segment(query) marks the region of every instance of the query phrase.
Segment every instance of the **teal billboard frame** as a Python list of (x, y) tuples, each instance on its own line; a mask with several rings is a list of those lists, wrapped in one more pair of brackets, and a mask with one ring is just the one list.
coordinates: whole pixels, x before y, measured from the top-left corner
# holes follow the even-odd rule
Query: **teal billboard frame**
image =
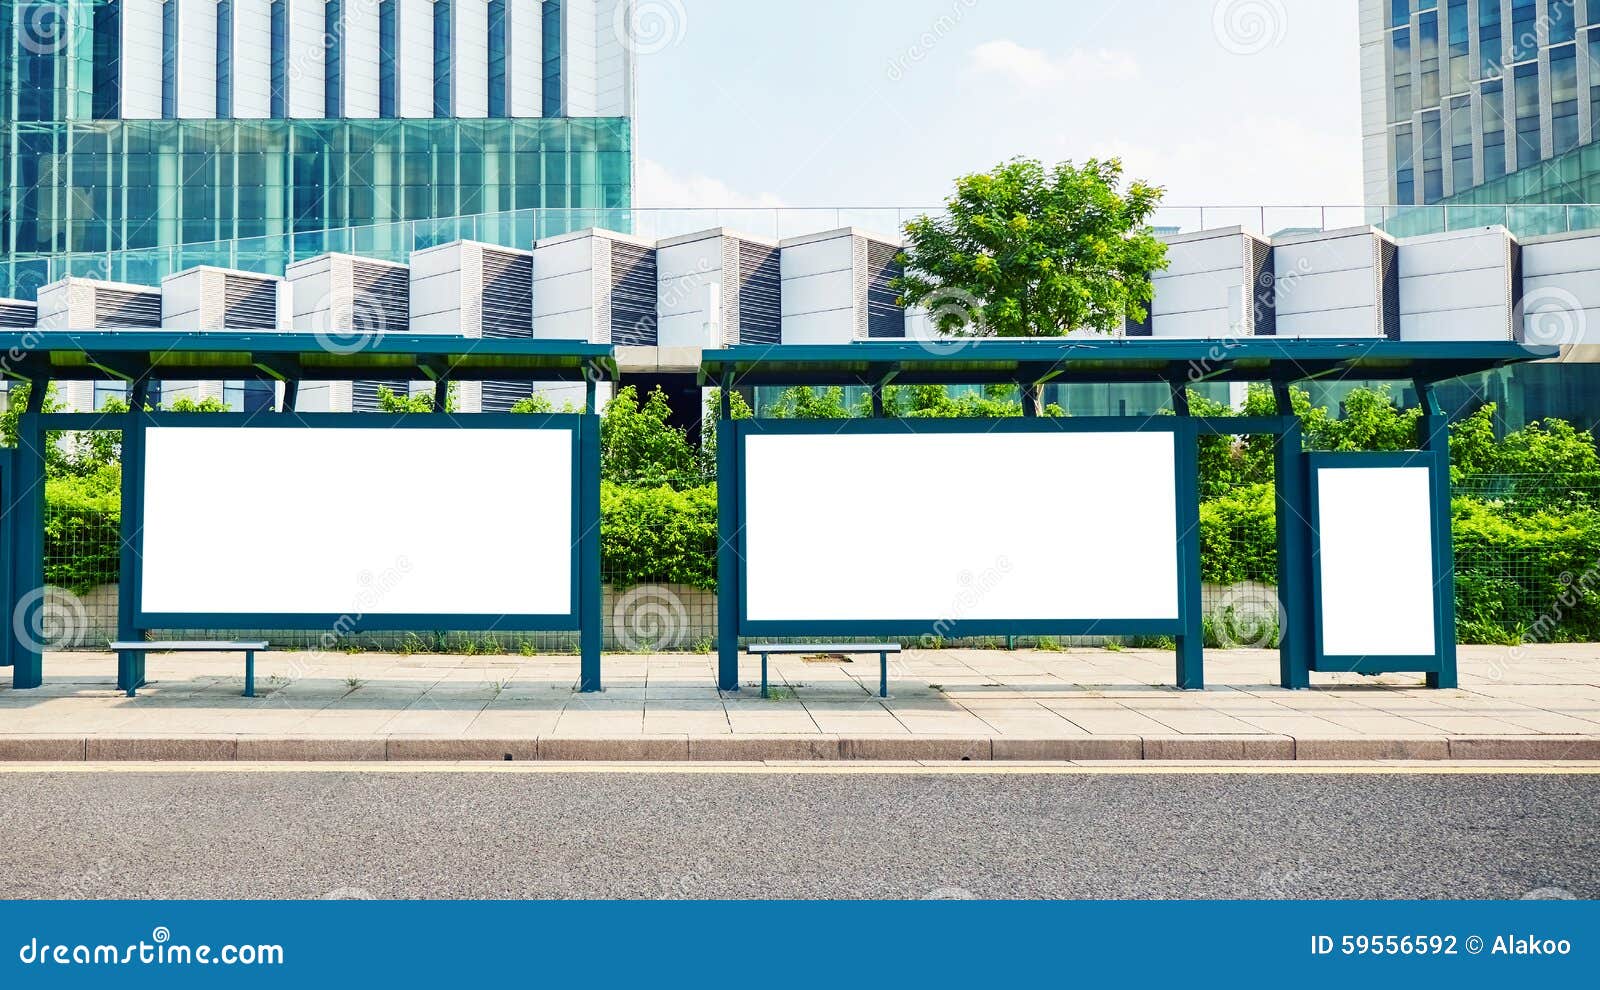
[[(4, 590), (9, 624), (3, 659), (13, 670), (13, 688), (37, 688), (44, 682), (41, 645), (20, 634), (36, 616), (26, 614), (27, 590), (44, 588), (45, 455), (50, 431), (64, 430), (122, 432), (122, 542), (119, 590), (119, 640), (139, 640), (151, 629), (243, 628), (302, 632), (335, 624), (345, 632), (484, 627), (516, 631), (572, 631), (580, 635), (580, 691), (601, 691), (602, 604), (600, 558), (600, 435), (595, 384), (618, 377), (611, 346), (565, 342), (396, 335), (375, 338), (350, 351), (329, 348), (327, 340), (304, 334), (181, 333), (113, 332), (0, 334), (0, 352), (10, 348), (6, 373), (30, 385), (28, 404), (19, 418), (19, 444), (0, 458), (0, 498), (4, 498)], [(389, 614), (374, 616), (143, 612), (138, 591), (144, 508), (144, 440), (150, 428), (221, 428), (250, 429), (564, 429), (573, 436), (573, 609), (566, 615)], [(440, 406), (454, 380), (581, 381), (585, 387), (585, 411), (559, 414), (444, 413), (300, 413), (294, 408), (300, 380), (407, 379), (431, 380)], [(284, 397), (275, 410), (253, 414), (152, 412), (144, 409), (150, 383), (163, 379), (204, 380), (240, 378), (283, 382)], [(129, 384), (130, 410), (116, 413), (44, 413), (44, 393), (53, 380), (120, 380)], [(142, 652), (119, 656), (118, 688), (129, 691), (146, 683)]]
[[(1110, 418), (977, 420), (969, 419), (925, 420), (866, 419), (841, 421), (748, 419), (727, 421), (730, 431), (719, 434), (719, 454), (728, 438), (736, 449), (737, 492), (732, 499), (736, 530), (734, 551), (740, 563), (736, 586), (738, 623), (741, 636), (922, 636), (937, 627), (947, 637), (1014, 635), (1090, 635), (1114, 630), (1124, 635), (1170, 635), (1183, 644), (1199, 633), (1198, 601), (1191, 604), (1181, 591), (1191, 584), (1182, 577), (1191, 568), (1199, 573), (1198, 500), (1193, 503), (1194, 518), (1189, 518), (1187, 492), (1195, 489), (1197, 474), (1191, 421), (1168, 417), (1146, 424), (1130, 418)], [(746, 475), (744, 469), (745, 443), (750, 437), (764, 435), (807, 436), (897, 435), (1122, 433), (1159, 432), (1173, 437), (1176, 517), (1173, 536), (1177, 543), (1178, 617), (1171, 619), (1128, 618), (1068, 619), (1044, 617), (1019, 621), (976, 620), (931, 616), (910, 620), (778, 621), (749, 619), (747, 570), (741, 565), (746, 556)]]
[[(1312, 669), (1319, 672), (1377, 674), (1396, 672), (1425, 672), (1431, 684), (1436, 679), (1452, 683), (1456, 678), (1454, 575), (1450, 513), (1450, 468), (1447, 447), (1442, 458), (1433, 450), (1398, 452), (1315, 452), (1307, 455), (1312, 542), (1312, 583), (1315, 607)], [(1431, 656), (1420, 654), (1372, 655), (1329, 655), (1324, 650), (1320, 521), (1322, 505), (1318, 471), (1324, 468), (1355, 470), (1391, 468), (1421, 468), (1428, 473), (1430, 506), (1430, 541), (1435, 653)]]
[[(1450, 543), (1448, 422), (1434, 391), (1439, 382), (1508, 365), (1558, 356), (1560, 349), (1509, 343), (1413, 343), (1382, 340), (1241, 338), (1229, 340), (998, 340), (861, 342), (845, 345), (740, 346), (704, 354), (700, 382), (722, 389), (717, 426), (719, 487), (718, 684), (723, 691), (739, 690), (740, 640), (769, 637), (948, 635), (1172, 635), (1176, 641), (1175, 683), (1181, 690), (1205, 688), (1199, 540), (1198, 439), (1203, 436), (1274, 436), (1275, 504), (1277, 522), (1280, 684), (1287, 689), (1308, 689), (1313, 671), (1405, 670), (1424, 674), (1430, 688), (1457, 686), (1453, 563)], [(1104, 619), (959, 622), (785, 620), (750, 622), (746, 610), (744, 555), (745, 488), (744, 441), (758, 433), (912, 432), (990, 431), (995, 430), (1170, 430), (1178, 440), (1180, 616), (1176, 623)], [(1311, 465), (1319, 455), (1306, 453), (1301, 423), (1293, 410), (1291, 388), (1298, 383), (1340, 381), (1402, 381), (1414, 385), (1423, 407), (1418, 450), (1392, 456), (1433, 467), (1431, 511), (1436, 572), (1435, 599), (1436, 657), (1320, 658)], [(892, 384), (1007, 384), (1020, 388), (1023, 416), (1012, 420), (906, 420), (885, 418), (884, 388)], [(733, 418), (731, 393), (756, 386), (857, 386), (871, 390), (872, 418), (810, 421)], [(1171, 416), (1047, 419), (1040, 403), (1045, 384), (1165, 384), (1171, 391)], [(1275, 399), (1275, 415), (1248, 417), (1192, 416), (1188, 387), (1216, 382), (1269, 383)]]

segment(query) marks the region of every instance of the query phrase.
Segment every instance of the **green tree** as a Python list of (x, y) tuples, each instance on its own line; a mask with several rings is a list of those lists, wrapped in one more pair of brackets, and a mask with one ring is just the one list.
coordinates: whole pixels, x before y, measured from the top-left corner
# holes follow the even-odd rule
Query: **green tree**
[(645, 487), (667, 485), (675, 487), (700, 483), (698, 459), (685, 430), (670, 425), (670, 406), (666, 394), (660, 389), (653, 390), (641, 406), (635, 386), (621, 388), (607, 406), (601, 421), (602, 478), (615, 483)]
[(1078, 328), (1114, 332), (1126, 317), (1142, 321), (1153, 296), (1151, 274), (1165, 266), (1166, 247), (1151, 234), (1148, 224), (1164, 190), (1135, 179), (1123, 187), (1121, 160), (1090, 160), (1080, 167), (1068, 161), (1047, 169), (1040, 161), (1017, 158), (989, 172), (961, 177), (942, 217), (922, 216), (906, 225), (905, 274), (893, 283), (904, 304), (928, 308), (940, 333), (951, 335), (1017, 337), (1063, 335)]

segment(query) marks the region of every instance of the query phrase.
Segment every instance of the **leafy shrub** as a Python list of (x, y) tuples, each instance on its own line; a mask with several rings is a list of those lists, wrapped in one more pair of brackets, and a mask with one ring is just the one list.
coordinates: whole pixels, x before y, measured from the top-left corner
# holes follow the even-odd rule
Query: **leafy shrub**
[(45, 538), (46, 582), (82, 594), (118, 572), (120, 560), (120, 496), (121, 470), (113, 464), (83, 475), (67, 474), (47, 479)]
[(602, 571), (607, 581), (618, 588), (658, 582), (681, 584), (709, 590), (716, 588), (718, 537), (716, 485), (709, 485), (678, 491), (666, 486), (643, 488), (603, 482), (601, 487), (602, 543)]
[(1473, 499), (1457, 498), (1452, 508), (1457, 584), (1458, 629), (1464, 641), (1489, 643), (1567, 641), (1588, 642), (1600, 636), (1600, 512), (1585, 509), (1562, 513), (1535, 511), (1508, 517), (1499, 506)]
[(1276, 573), (1276, 513), (1274, 488), (1267, 484), (1256, 484), (1236, 489), (1225, 496), (1202, 503), (1200, 507), (1200, 530), (1202, 581), (1218, 584), (1233, 584), (1247, 580), (1274, 580)]
[(627, 386), (619, 390), (604, 412), (601, 423), (602, 478), (607, 481), (650, 488), (661, 486), (692, 487), (702, 482), (699, 459), (684, 430), (674, 427), (668, 422), (671, 410), (666, 394), (657, 388), (640, 404), (635, 386)]

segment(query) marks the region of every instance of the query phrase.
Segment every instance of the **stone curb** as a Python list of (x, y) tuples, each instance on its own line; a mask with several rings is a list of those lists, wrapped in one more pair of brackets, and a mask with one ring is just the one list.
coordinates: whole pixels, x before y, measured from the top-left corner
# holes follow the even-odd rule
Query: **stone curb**
[(1040, 762), (1191, 762), (1550, 761), (1600, 761), (1600, 736), (1484, 736), (1295, 738), (1287, 736), (1119, 736), (1029, 739), (1009, 737), (781, 735), (695, 736), (678, 735), (601, 738), (549, 737), (511, 739), (413, 736), (329, 737), (297, 736), (88, 736), (0, 735), (0, 762), (138, 761), (143, 762), (346, 762), (377, 761), (442, 762), (529, 761), (574, 762), (782, 762), (811, 761)]

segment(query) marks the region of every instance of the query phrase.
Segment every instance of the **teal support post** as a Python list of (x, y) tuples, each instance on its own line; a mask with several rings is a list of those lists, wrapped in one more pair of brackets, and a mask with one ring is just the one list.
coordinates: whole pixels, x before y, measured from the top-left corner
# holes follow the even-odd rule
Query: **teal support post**
[(1302, 428), (1292, 408), (1288, 385), (1275, 385), (1274, 390), (1284, 427), (1276, 445), (1274, 461), (1277, 540), (1277, 582), (1278, 592), (1280, 683), (1284, 688), (1294, 690), (1309, 689), (1313, 655), (1314, 610), (1311, 574), (1311, 543), (1308, 463), (1304, 454)]
[[(13, 503), (17, 493), (14, 482), (16, 453), (14, 448), (0, 448), (0, 509), (0, 560), (9, 562), (15, 558), (16, 531), (15, 527), (16, 511)], [(14, 590), (14, 568), (8, 563), (0, 566), (0, 604), (4, 609), (3, 616), (14, 615), (18, 600)], [(15, 639), (13, 635), (0, 640), (0, 667), (14, 666)]]
[(1417, 389), (1425, 413), (1420, 425), (1424, 450), (1432, 456), (1431, 488), (1435, 584), (1435, 640), (1438, 650), (1439, 671), (1426, 674), (1427, 687), (1437, 689), (1453, 689), (1459, 687), (1456, 624), (1455, 585), (1451, 502), (1449, 421), (1439, 402), (1432, 383), (1417, 382)]
[(299, 381), (291, 379), (284, 382), (284, 392), (280, 412), (291, 413), (296, 411)]
[(580, 532), (580, 597), (579, 604), (581, 660), (580, 669), (580, 691), (587, 694), (602, 691), (601, 664), (603, 637), (601, 552), (600, 531), (601, 527), (600, 484), (601, 473), (600, 418), (591, 408), (581, 417), (578, 493), (580, 504), (579, 518)]
[[(135, 618), (139, 602), (139, 561), (135, 549), (143, 518), (142, 485), (145, 439), (143, 429), (137, 425), (143, 409), (146, 390), (136, 384), (122, 435), (121, 453), (122, 457), (121, 495), (122, 505), (118, 595), (118, 641), (137, 642), (143, 638), (143, 632), (137, 626)], [(143, 651), (125, 651), (118, 654), (118, 689), (131, 698), (146, 682), (146, 657)]]
[(1199, 516), (1198, 435), (1195, 423), (1189, 419), (1186, 401), (1180, 413), (1184, 426), (1175, 433), (1175, 442), (1178, 446), (1176, 491), (1179, 520), (1179, 615), (1183, 631), (1176, 639), (1176, 685), (1182, 690), (1204, 690), (1204, 653)]
[(35, 380), (32, 384), (26, 411), (19, 418), (19, 439), (14, 461), (13, 482), (14, 496), (8, 496), (13, 528), (13, 554), (11, 564), (13, 605), (8, 616), (13, 660), (13, 687), (21, 690), (42, 686), (46, 596), (43, 560), (43, 546), (46, 437), (39, 418), (47, 382)]
[(724, 383), (723, 400), (725, 413), (717, 422), (718, 521), (719, 531), (718, 567), (718, 686), (720, 691), (736, 691), (739, 687), (739, 634), (740, 591), (742, 584), (742, 563), (738, 551), (738, 522), (740, 518), (741, 474), (739, 440), (741, 424), (727, 416), (728, 386)]
[(433, 410), (441, 413), (449, 411), (448, 402), (450, 382), (448, 378), (441, 376), (434, 381), (434, 393)]

